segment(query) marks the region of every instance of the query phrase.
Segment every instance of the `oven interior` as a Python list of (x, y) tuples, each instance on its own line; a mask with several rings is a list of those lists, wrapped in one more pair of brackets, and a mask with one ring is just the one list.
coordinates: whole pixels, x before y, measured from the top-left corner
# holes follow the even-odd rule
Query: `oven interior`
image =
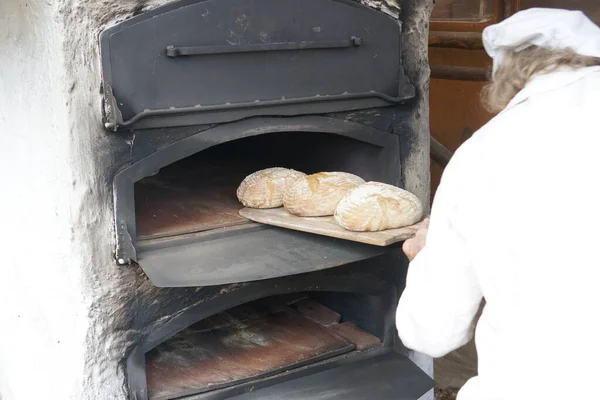
[(286, 167), (309, 173), (324, 171), (342, 171), (356, 174), (367, 180), (389, 181), (384, 156), (385, 148), (355, 139), (334, 134), (310, 132), (280, 132), (242, 138), (213, 146), (165, 167), (153, 175), (136, 182), (134, 188), (137, 242), (142, 242), (175, 237), (250, 223), (237, 213), (243, 207), (236, 197), (236, 188), (246, 176), (258, 170), (271, 167)]
[(272, 296), (238, 306), (209, 317), (181, 331), (146, 354), (146, 364), (149, 398), (153, 400), (167, 400), (193, 394), (204, 393), (275, 376), (340, 357), (349, 357), (356, 353), (382, 350), (386, 339), (385, 326), (381, 313), (376, 312), (376, 304), (365, 295), (334, 292), (305, 292), (288, 295)]

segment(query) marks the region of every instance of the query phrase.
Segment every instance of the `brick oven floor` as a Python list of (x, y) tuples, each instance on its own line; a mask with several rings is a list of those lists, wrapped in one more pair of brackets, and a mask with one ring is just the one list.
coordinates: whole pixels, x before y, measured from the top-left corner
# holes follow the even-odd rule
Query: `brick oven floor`
[(355, 351), (365, 351), (384, 346), (380, 339), (364, 331), (350, 321), (342, 321), (342, 315), (304, 295), (297, 295), (289, 302), (290, 296), (276, 296), (241, 305), (207, 318), (185, 329), (158, 346), (146, 355), (149, 396), (150, 400), (164, 400), (202, 393), (286, 372), (305, 365)]

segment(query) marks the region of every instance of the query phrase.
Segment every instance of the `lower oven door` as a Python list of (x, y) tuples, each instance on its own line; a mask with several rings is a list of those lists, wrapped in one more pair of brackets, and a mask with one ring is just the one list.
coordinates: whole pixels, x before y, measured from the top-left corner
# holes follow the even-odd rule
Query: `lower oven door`
[(372, 358), (295, 379), (265, 388), (252, 391), (232, 398), (238, 400), (282, 400), (333, 399), (356, 400), (374, 399), (381, 400), (418, 400), (433, 387), (433, 381), (418, 367), (407, 358), (397, 353), (390, 353), (378, 357)]

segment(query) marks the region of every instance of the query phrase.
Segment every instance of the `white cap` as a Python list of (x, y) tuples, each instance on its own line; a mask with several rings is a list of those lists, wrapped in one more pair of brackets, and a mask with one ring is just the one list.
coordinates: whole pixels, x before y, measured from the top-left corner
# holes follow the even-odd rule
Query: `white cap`
[(500, 64), (506, 51), (511, 50), (520, 51), (533, 45), (553, 49), (564, 49), (569, 48), (581, 55), (600, 57), (600, 28), (580, 11), (571, 11), (558, 9), (532, 8), (517, 13), (502, 22), (485, 28), (483, 32), (483, 44), (486, 51), (493, 60), (493, 71), (495, 72)]

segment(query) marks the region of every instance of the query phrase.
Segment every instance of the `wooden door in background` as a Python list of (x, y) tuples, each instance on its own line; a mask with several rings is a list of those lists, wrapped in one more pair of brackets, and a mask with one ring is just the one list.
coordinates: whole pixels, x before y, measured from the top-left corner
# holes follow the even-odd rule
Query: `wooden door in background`
[(514, 1), (488, 0), (436, 0), (430, 23), (429, 54), (431, 71), (430, 94), (430, 118), (432, 141), (431, 156), (431, 190), (433, 195), (439, 183), (442, 172), (450, 156), (459, 146), (492, 117), (483, 108), (479, 100), (479, 94), (486, 83), (491, 70), (491, 61), (483, 49), (481, 33), (486, 26), (501, 21)]
[(582, 10), (592, 19), (600, 24), (600, 0), (436, 0), (431, 17), (429, 44), (429, 54), (431, 70), (430, 99), (430, 118), (432, 141), (431, 156), (431, 187), (432, 199), (439, 183), (442, 172), (451, 154), (468, 138), (493, 117), (481, 107), (480, 97), (481, 90), (487, 83), (491, 70), (491, 60), (484, 51), (481, 39), (481, 32), (488, 25), (499, 22), (519, 10), (535, 7), (561, 8)]

